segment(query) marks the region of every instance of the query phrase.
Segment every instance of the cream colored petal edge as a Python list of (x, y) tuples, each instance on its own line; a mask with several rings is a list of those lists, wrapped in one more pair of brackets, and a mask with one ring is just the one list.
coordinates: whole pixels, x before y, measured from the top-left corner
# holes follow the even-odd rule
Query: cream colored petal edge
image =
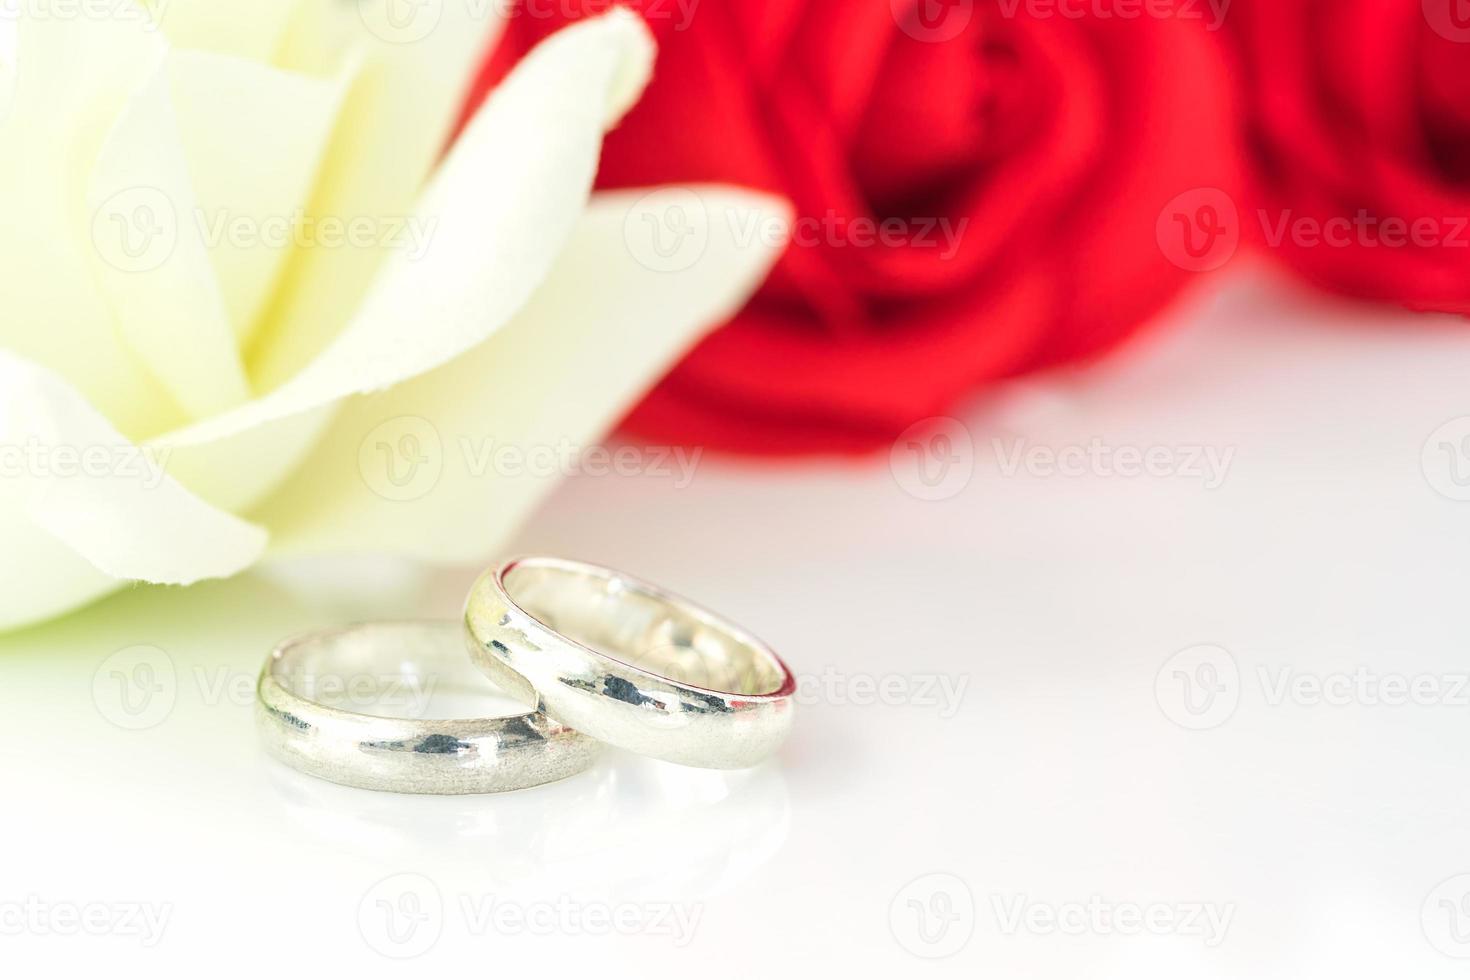
[[(651, 193), (624, 192), (595, 195), (566, 250), (530, 303), (501, 332), (451, 364), (389, 390), (349, 401), (313, 456), (255, 516), (272, 530), (273, 553), (386, 550), (440, 563), (482, 560), (506, 539), (565, 470), (546, 461), (594, 444), (703, 332), (731, 316), (757, 287), (779, 254), (790, 215), (785, 202), (735, 188), (705, 187)], [(687, 201), (685, 229), (700, 246), (688, 265), (649, 252), (644, 239), (648, 219), (663, 219), (670, 201)], [(678, 479), (680, 463), (670, 455), (662, 464)]]
[(175, 47), (198, 49), (232, 55), (257, 61), (269, 61), (281, 43), (291, 22), (304, 0), (146, 0), (151, 16)]
[(636, 14), (621, 10), (568, 28), (537, 47), (491, 97), (469, 125), (422, 196), (413, 218), (429, 243), (393, 250), (349, 328), (300, 374), (264, 398), (169, 436), (166, 442), (182, 445), (211, 441), (354, 394), (384, 389), (441, 365), (486, 339), (515, 313), (544, 278), (571, 233), (590, 193), (604, 130), (614, 123), (649, 76), (653, 39)]
[(210, 257), (171, 94), (169, 59), (165, 58), (128, 103), (106, 141), (87, 190), (87, 212), (93, 215), (91, 265), (120, 335), (171, 397), (195, 419), (240, 406), (249, 399), (248, 385)]
[[(172, 401), (121, 336), (91, 268), (98, 250), (97, 228), (114, 231), (108, 217), (88, 211), (86, 194), (100, 151), (126, 105), (154, 74), (166, 52), (162, 39), (139, 22), (123, 19), (47, 18), (23, 4), (20, 19), (11, 23), (16, 29), (16, 73), (11, 102), (0, 121), (0, 282), (0, 346), (61, 373), (127, 435), (138, 437), (186, 424), (190, 417)], [(126, 207), (112, 213), (127, 216)]]
[[(182, 585), (203, 579), (233, 575), (254, 563), (266, 548), (266, 533), (260, 528), (206, 505), (166, 473), (166, 459), (152, 461), (102, 417), (71, 385), (50, 370), (0, 350), (0, 446), (6, 447), (0, 484), (0, 522), (8, 549), (0, 592), (0, 626), (9, 627), (61, 611), (96, 597), (112, 585), (132, 580)], [(73, 554), (71, 562), (55, 545)]]
[(24, 574), (10, 573), (3, 576), (4, 594), (0, 598), (0, 633), (50, 619), (81, 607), (125, 586), (127, 582), (104, 574), (45, 530), (31, 522), (22, 508), (0, 512), (0, 534), (5, 542), (7, 557), (12, 554), (25, 561)]
[[(307, 212), (312, 218), (391, 218), (409, 216), (459, 120), (462, 101), (477, 66), (503, 26), (502, 5), (478, 2), (421, 4), (408, 10), (407, 37), (392, 31), (374, 32), (377, 16), (401, 9), (396, 2), (323, 3), (319, 0), (302, 8), (278, 54), (279, 67), (326, 78), (357, 68), (334, 129)], [(392, 248), (376, 241), (347, 248), (297, 250), (285, 267), (271, 303), (246, 352), (247, 370), (258, 392), (271, 392), (297, 375), (343, 332)], [(420, 35), (423, 16), (431, 16), (429, 33)]]
[(337, 229), (345, 220), (324, 226), (307, 220), (304, 213), (341, 105), (355, 73), (347, 71), (328, 79), (320, 79), (233, 57), (197, 51), (174, 51), (169, 58), (170, 89), (198, 205), (197, 223), (205, 238), (234, 336), (243, 348), (250, 337), (298, 240), (304, 248), (335, 248)]
[(148, 451), (168, 453), (168, 472), (197, 496), (219, 509), (236, 514), (244, 513), (268, 497), (311, 452), (342, 403), (338, 402), (303, 413), (271, 421), (213, 442), (172, 446), (161, 443), (144, 443)]

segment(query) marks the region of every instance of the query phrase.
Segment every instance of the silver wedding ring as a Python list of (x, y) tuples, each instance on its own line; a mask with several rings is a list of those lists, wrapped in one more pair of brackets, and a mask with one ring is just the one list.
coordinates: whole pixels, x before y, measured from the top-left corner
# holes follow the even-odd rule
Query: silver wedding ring
[[(433, 794), (493, 793), (535, 786), (582, 772), (594, 762), (603, 743), (662, 760), (704, 768), (729, 769), (753, 766), (778, 749), (791, 728), (796, 680), (780, 658), (760, 640), (694, 603), (607, 567), (538, 556), (509, 561), (483, 575), (468, 595), (463, 622), (383, 622), (317, 632), (286, 641), (271, 652), (257, 684), (257, 719), (267, 753), (296, 769), (333, 782), (366, 789)], [(488, 688), (485, 677), (519, 708), (504, 716), (458, 719), (428, 717), (433, 689), (439, 682)]]
[[(336, 783), (367, 789), (430, 794), (494, 793), (540, 785), (586, 770), (599, 754), (600, 744), (533, 709), (534, 697), (515, 715), (464, 720), (384, 716), (365, 709), (405, 714), (422, 712), (439, 682), (455, 680), (466, 665), (465, 638), (458, 622), (371, 623), (309, 634), (282, 643), (270, 654), (257, 685), (257, 720), (265, 748), (272, 756), (299, 770)], [(468, 679), (490, 686), (471, 670)]]
[(598, 740), (639, 754), (691, 766), (724, 769), (750, 767), (770, 755), (786, 738), (793, 719), (795, 679), (780, 658), (760, 640), (696, 604), (614, 570), (580, 562), (541, 557), (512, 560), (487, 573), (472, 587), (466, 606), (466, 626), (475, 663), (502, 688), (526, 700), (537, 696), (549, 715)]

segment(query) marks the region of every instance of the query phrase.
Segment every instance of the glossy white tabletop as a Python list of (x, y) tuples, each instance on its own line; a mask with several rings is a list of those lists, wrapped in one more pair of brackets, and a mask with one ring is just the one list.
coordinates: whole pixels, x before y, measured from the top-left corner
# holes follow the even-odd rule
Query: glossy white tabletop
[[(263, 656), (285, 634), (362, 619), (455, 615), (477, 568), (423, 573), (383, 560), (319, 562), (183, 591), (139, 588), (59, 623), (0, 639), (0, 961), (8, 974), (198, 975), (198, 969), (344, 978), (444, 970), (527, 977), (784, 977), (798, 970), (887, 977), (1461, 977), (1470, 953), (1470, 631), (1470, 464), (1470, 425), (1440, 427), (1470, 414), (1470, 328), (1343, 306), (1266, 286), (1242, 286), (1089, 373), (1032, 380), (976, 401), (945, 454), (920, 461), (908, 446), (877, 462), (738, 465), (704, 456), (692, 477), (577, 477), (560, 489), (507, 551), (563, 554), (619, 566), (705, 602), (768, 639), (806, 680), (793, 736), (776, 761), (744, 774), (695, 771), (618, 754), (562, 784), (496, 797), (416, 798), (347, 789), (302, 776), (263, 757), (252, 728), (252, 687)], [(139, 647), (165, 653), (153, 676), (137, 673)]]

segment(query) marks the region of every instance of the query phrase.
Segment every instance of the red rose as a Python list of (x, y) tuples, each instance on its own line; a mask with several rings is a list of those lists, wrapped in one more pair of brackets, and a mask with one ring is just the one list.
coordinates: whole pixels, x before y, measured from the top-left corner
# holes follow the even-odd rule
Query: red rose
[[(882, 446), (916, 420), (942, 412), (983, 382), (1096, 355), (1156, 313), (1199, 268), (1160, 215), (1178, 197), (1197, 210), (1196, 196), (1233, 186), (1232, 93), (1204, 0), (761, 0), (644, 0), (639, 6), (659, 37), (661, 48), (653, 86), (606, 145), (598, 184), (608, 188), (717, 180), (780, 193), (796, 204), (794, 242), (762, 291), (734, 322), (708, 337), (630, 416), (629, 428), (645, 437), (763, 453)], [(542, 15), (568, 1), (526, 0), (476, 89), (477, 100), (517, 57), (566, 18)]]
[(1251, 234), (1313, 280), (1344, 292), (1426, 308), (1470, 313), (1470, 11), (1462, 0), (1238, 0), (1228, 18), (1240, 43), (1261, 206), (1253, 209)]

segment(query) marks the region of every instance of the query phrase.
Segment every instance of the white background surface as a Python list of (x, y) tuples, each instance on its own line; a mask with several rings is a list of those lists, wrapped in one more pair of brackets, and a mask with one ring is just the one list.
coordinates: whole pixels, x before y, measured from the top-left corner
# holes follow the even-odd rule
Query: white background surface
[[(607, 561), (701, 599), (768, 638), (808, 680), (791, 742), (772, 764), (738, 775), (692, 771), (611, 752), (597, 769), (557, 785), (500, 797), (410, 798), (345, 789), (298, 775), (261, 756), (252, 729), (250, 691), (264, 652), (286, 633), (366, 618), (455, 614), (474, 568), (420, 575), (381, 561), (336, 563), (179, 591), (137, 589), (60, 623), (0, 639), (0, 929), (0, 965), (10, 977), (88, 968), (123, 975), (198, 975), (199, 969), (314, 977), (468, 969), (484, 975), (733, 977), (801, 972), (988, 977), (1461, 977), (1470, 953), (1470, 877), (1470, 815), (1467, 602), (1470, 502), (1456, 501), (1470, 423), (1430, 436), (1470, 412), (1470, 332), (1453, 323), (1368, 311), (1256, 285), (1181, 314), (1183, 321), (1088, 374), (1033, 381), (992, 394), (963, 414), (975, 470), (946, 500), (917, 500), (909, 449), (890, 461), (748, 467), (703, 458), (689, 486), (665, 476), (572, 479), (541, 511), (512, 548)], [(1186, 471), (1127, 477), (1097, 465), (1076, 476), (1004, 467), (1019, 438), (1026, 447), (1170, 447), (1156, 458)], [(165, 651), (170, 672), (152, 728), (121, 729), (109, 656), (138, 644)], [(168, 917), (156, 944), (122, 924), (101, 935), (61, 935), (28, 917), (100, 904), (113, 921), (144, 905)], [(562, 927), (544, 935), (484, 925), (478, 913), (499, 904)], [(399, 909), (406, 889), (424, 911), (406, 944), (386, 934), (383, 901)], [(591, 936), (575, 919), (603, 911), (643, 917), (645, 932)], [(1188, 473), (1193, 446), (1232, 456), (1218, 488)]]

